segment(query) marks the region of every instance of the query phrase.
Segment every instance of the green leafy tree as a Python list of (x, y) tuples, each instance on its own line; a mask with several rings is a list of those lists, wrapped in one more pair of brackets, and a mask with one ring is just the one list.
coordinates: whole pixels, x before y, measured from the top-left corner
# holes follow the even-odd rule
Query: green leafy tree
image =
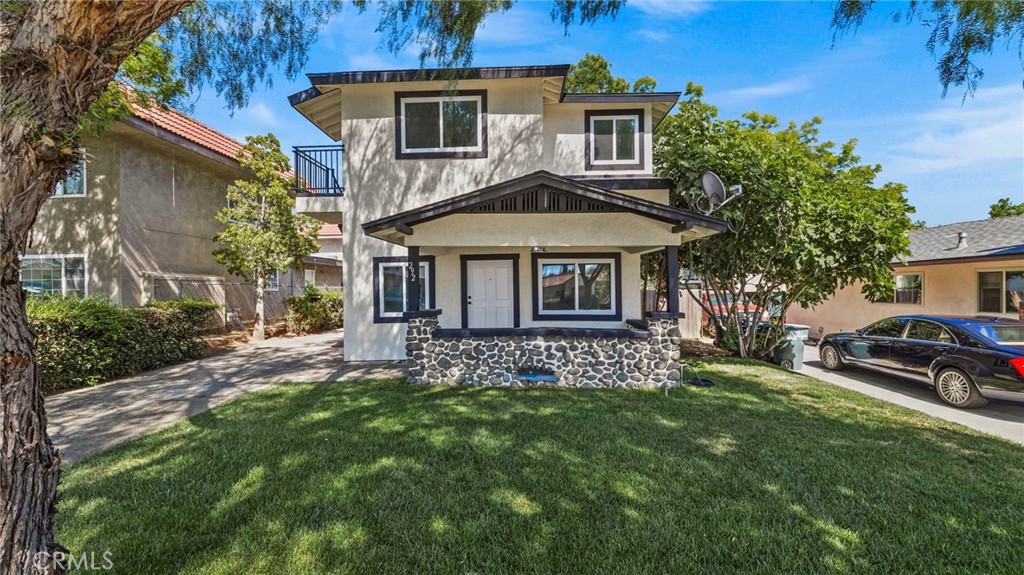
[[(728, 313), (718, 314), (704, 299), (690, 292), (713, 320), (718, 342), (725, 345), (734, 333), (732, 349), (745, 357), (765, 356), (784, 335), (777, 320), (766, 329), (759, 329), (756, 315), (746, 318), (742, 305), (783, 315), (792, 304), (814, 305), (833, 295), (837, 289), (863, 281), (865, 293), (875, 296), (893, 289), (890, 262), (907, 253), (913, 208), (907, 203), (903, 184), (873, 185), (882, 167), (862, 164), (855, 154), (855, 139), (841, 146), (818, 140), (819, 117), (799, 125), (781, 126), (775, 116), (750, 112), (738, 120), (719, 119), (717, 109), (701, 100), (701, 87), (690, 84), (678, 113), (666, 119), (656, 137), (655, 160), (657, 174), (673, 178), (677, 187), (672, 202), (688, 210), (705, 211), (708, 203), (700, 187), (701, 173), (711, 169), (728, 184), (741, 184), (744, 193), (713, 213), (729, 223), (729, 231), (697, 242), (685, 243), (681, 249), (684, 266), (698, 275), (718, 302), (726, 302)], [(753, 284), (753, 293), (743, 293), (746, 284)]]
[(623, 77), (615, 77), (611, 72), (611, 64), (604, 58), (597, 54), (587, 53), (578, 63), (572, 66), (565, 81), (565, 91), (573, 93), (625, 93), (632, 92), (643, 93), (652, 92), (655, 88), (657, 83), (655, 79), (649, 76), (644, 76), (631, 83)]
[(989, 216), (992, 218), (1006, 217), (1024, 215), (1024, 202), (1017, 204), (1013, 203), (1009, 198), (1002, 198), (990, 206)]
[[(974, 93), (985, 72), (976, 63), (979, 54), (991, 53), (996, 45), (1002, 43), (1008, 47), (1015, 43), (1024, 64), (1024, 3), (1020, 0), (911, 0), (906, 7), (890, 11), (890, 19), (895, 22), (920, 23), (931, 30), (925, 45), (930, 55), (939, 56), (937, 71), (945, 96), (950, 86), (966, 85), (965, 97)], [(847, 31), (856, 31), (863, 23), (876, 4), (874, 0), (842, 0), (836, 4), (832, 21), (834, 40)]]
[(320, 224), (315, 218), (294, 213), (295, 203), (288, 190), (288, 181), (284, 175), (290, 170), (287, 156), (281, 151), (279, 142), (273, 134), (262, 136), (246, 136), (246, 145), (238, 152), (238, 162), (253, 174), (253, 179), (238, 179), (227, 190), (228, 205), (216, 215), (217, 222), (227, 227), (213, 238), (225, 246), (213, 252), (214, 258), (231, 272), (252, 281), (255, 288), (255, 321), (253, 340), (262, 341), (265, 335), (264, 296), (267, 278), (282, 270), (301, 267), (303, 258), (319, 250), (316, 239)]
[[(49, 558), (62, 549), (54, 538), (60, 460), (46, 432), (46, 420), (34, 345), (19, 282), (20, 266), (33, 222), (55, 186), (74, 165), (80, 135), (100, 131), (128, 113), (133, 97), (167, 105), (186, 91), (211, 84), (231, 109), (243, 106), (257, 83), (270, 85), (274, 74), (281, 72), (290, 80), (301, 72), (320, 31), (346, 4), (343, 0), (241, 0), (230, 2), (191, 0), (108, 0), (100, 2), (57, 0), (4, 0), (0, 9), (0, 187), (0, 312), (5, 328), (0, 334), (0, 394), (4, 398), (0, 420), (0, 442), (8, 449), (0, 462), (0, 575), (60, 572), (62, 568)], [(396, 54), (415, 42), (420, 48), (421, 61), (434, 60), (443, 68), (470, 64), (475, 33), (489, 15), (512, 9), (515, 0), (381, 0), (378, 27), (384, 46)], [(624, 0), (553, 0), (552, 19), (566, 28), (575, 23), (586, 24), (617, 13)], [(134, 88), (121, 93), (110, 87), (116, 77)], [(354, 9), (365, 10), (367, 0), (352, 0)]]

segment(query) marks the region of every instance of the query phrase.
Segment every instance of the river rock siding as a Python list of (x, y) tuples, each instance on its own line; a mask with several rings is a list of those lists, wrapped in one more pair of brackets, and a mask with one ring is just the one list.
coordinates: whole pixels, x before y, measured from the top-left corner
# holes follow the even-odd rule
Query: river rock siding
[[(668, 319), (648, 319), (648, 337), (540, 336), (531, 335), (452, 337), (438, 337), (434, 335), (439, 320), (435, 317), (409, 317), (406, 341), (406, 351), (409, 373), (408, 382), (412, 384), (435, 384), (489, 386), (549, 385), (590, 388), (655, 388), (678, 382), (680, 378), (680, 336), (677, 321)], [(516, 375), (524, 370), (554, 374), (555, 382), (520, 381)]]

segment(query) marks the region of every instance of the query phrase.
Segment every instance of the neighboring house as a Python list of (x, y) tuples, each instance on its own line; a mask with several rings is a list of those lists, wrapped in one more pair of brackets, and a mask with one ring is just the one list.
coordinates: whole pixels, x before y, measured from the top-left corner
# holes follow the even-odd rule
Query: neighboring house
[[(99, 138), (84, 139), (79, 169), (57, 186), (53, 196), (42, 207), (22, 263), (22, 284), (29, 293), (71, 293), (109, 297), (118, 306), (140, 306), (151, 300), (195, 296), (225, 304), (225, 317), (250, 320), (253, 309), (252, 287), (241, 278), (229, 274), (211, 255), (216, 246), (212, 238), (221, 228), (214, 217), (226, 204), (225, 196), (228, 185), (246, 175), (234, 157), (242, 144), (174, 110), (136, 108), (132, 116), (116, 124)], [(302, 271), (280, 273), (271, 284), (267, 317), (283, 314), (282, 299), (300, 291), (305, 282)], [(337, 264), (335, 253), (318, 256), (314, 268), (327, 270), (329, 259)], [(326, 274), (323, 281), (338, 281), (336, 270), (333, 276)], [(341, 232), (330, 232), (330, 242)]]
[(849, 331), (890, 316), (909, 314), (946, 314), (950, 315), (1016, 317), (1022, 315), (1020, 300), (1024, 295), (1024, 215), (951, 224), (915, 230), (910, 233), (910, 255), (905, 263), (894, 262), (893, 270), (896, 287), (890, 299), (873, 303), (864, 297), (859, 284), (841, 290), (827, 302), (809, 309), (791, 308), (787, 314), (787, 321), (811, 326), (812, 337), (840, 331)]
[(409, 359), (412, 380), (507, 384), (529, 363), (540, 373), (568, 385), (642, 385), (664, 383), (667, 373), (677, 369), (678, 349), (670, 359), (669, 339), (677, 339), (678, 297), (668, 301), (669, 311), (641, 317), (641, 254), (664, 249), (670, 256), (669, 286), (677, 286), (677, 245), (726, 230), (723, 221), (668, 206), (671, 181), (652, 176), (652, 133), (676, 103), (680, 93), (616, 94), (569, 94), (562, 91), (568, 65), (463, 69), (454, 83), (433, 69), (309, 74), (313, 87), (290, 97), (293, 107), (334, 140), (344, 142), (344, 161), (338, 147), (296, 148), (297, 209), (344, 228), (346, 361)]

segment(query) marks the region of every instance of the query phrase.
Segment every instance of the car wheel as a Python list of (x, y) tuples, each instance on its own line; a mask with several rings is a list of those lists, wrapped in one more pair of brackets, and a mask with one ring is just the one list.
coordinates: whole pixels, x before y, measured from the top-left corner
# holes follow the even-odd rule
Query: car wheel
[(952, 406), (965, 409), (982, 407), (989, 403), (987, 399), (981, 395), (970, 375), (958, 368), (945, 368), (938, 373), (935, 382), (936, 391), (941, 399), (946, 403)]
[(790, 370), (792, 370), (794, 366), (793, 361), (789, 359), (784, 359), (780, 361), (779, 365), (784, 368)]
[(837, 371), (845, 369), (846, 365), (841, 356), (837, 348), (834, 344), (827, 343), (820, 346), (819, 355), (823, 365), (827, 370)]

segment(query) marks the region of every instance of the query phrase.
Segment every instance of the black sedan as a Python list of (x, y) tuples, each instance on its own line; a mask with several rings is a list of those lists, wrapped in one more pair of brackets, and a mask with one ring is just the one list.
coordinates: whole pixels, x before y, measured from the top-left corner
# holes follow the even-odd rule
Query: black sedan
[(933, 384), (940, 398), (950, 405), (961, 408), (973, 408), (985, 406), (990, 398), (1024, 400), (1024, 321), (1002, 318), (911, 315), (887, 318), (851, 333), (828, 334), (819, 342), (819, 352), (822, 363), (828, 370), (841, 370), (848, 366), (864, 367), (905, 378)]

